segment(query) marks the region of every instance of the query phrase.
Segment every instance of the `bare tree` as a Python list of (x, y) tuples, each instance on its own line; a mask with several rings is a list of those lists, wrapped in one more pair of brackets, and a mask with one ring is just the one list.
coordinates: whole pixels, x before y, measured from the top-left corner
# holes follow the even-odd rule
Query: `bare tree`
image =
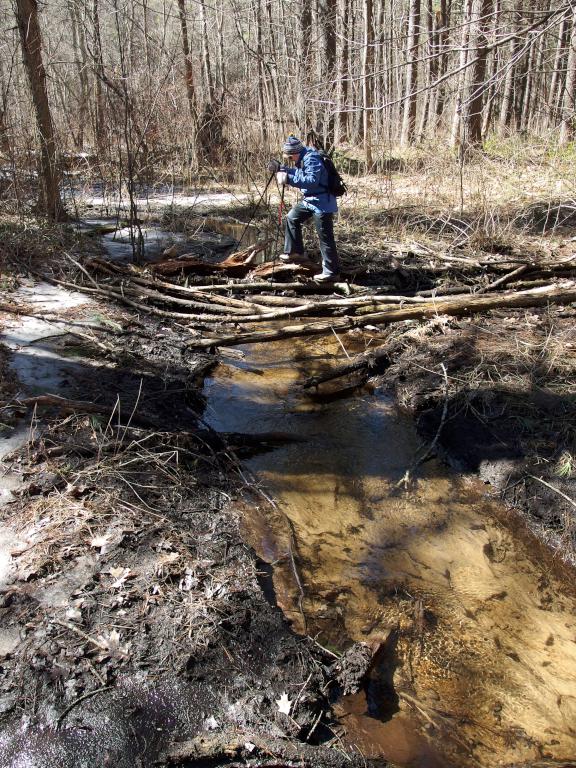
[(185, 4), (185, 0), (178, 0), (179, 15), (180, 19), (182, 38), (182, 44), (184, 57), (186, 90), (188, 101), (190, 115), (194, 124), (196, 124), (197, 118), (197, 112), (196, 97), (194, 81), (194, 75), (190, 50), (187, 23)]
[(38, 206), (49, 218), (59, 221), (67, 219), (65, 210), (61, 200), (59, 187), (60, 181), (60, 174), (55, 135), (46, 86), (46, 73), (42, 56), (42, 42), (38, 16), (37, 0), (15, 0), (16, 18), (19, 31), (24, 62), (33, 102), (38, 132), (40, 139), (41, 193)]
[(211, 65), (206, 10), (205, 4), (204, 0), (200, 0), (200, 9), (202, 29), (202, 62), (204, 74), (206, 91), (207, 91), (207, 99), (211, 104), (214, 100), (215, 93), (214, 90), (214, 83)]
[(571, 26), (570, 43), (567, 66), (566, 81), (562, 106), (562, 119), (559, 138), (560, 144), (565, 144), (574, 139), (575, 134), (576, 114), (576, 6), (573, 11)]
[(337, 121), (335, 143), (346, 141), (348, 137), (348, 112), (346, 108), (346, 103), (348, 98), (349, 86), (348, 75), (349, 77), (349, 42), (348, 38), (349, 32), (350, 10), (351, 0), (342, 0), (341, 7), (341, 11), (339, 15), (339, 34), (341, 42), (338, 66), (337, 99)]
[(465, 126), (465, 138), (467, 146), (478, 146), (482, 144), (482, 113), (485, 85), (485, 75), (486, 71), (488, 38), (487, 34), (490, 12), (492, 8), (492, 0), (473, 0), (472, 7), (472, 35), (474, 47), (472, 54), (474, 58), (469, 96), (466, 109)]
[(401, 140), (403, 145), (411, 144), (415, 137), (417, 105), (418, 71), (418, 52), (420, 33), (420, 15), (421, 9), (420, 0), (410, 0), (407, 43), (407, 61), (404, 98), (404, 111)]
[[(145, 0), (139, 5), (129, 0), (49, 0), (51, 12), (42, 16), (46, 59), (50, 56), (50, 78), (46, 85), (52, 119), (63, 151), (85, 148), (97, 155), (100, 178), (118, 179), (118, 163), (124, 160), (124, 85), (128, 89), (133, 146), (139, 151), (138, 174), (157, 163), (169, 163), (173, 172), (193, 173), (196, 145), (203, 156), (225, 159), (224, 147), (245, 159), (246, 146), (268, 147), (286, 130), (316, 131), (329, 146), (337, 141), (357, 144), (371, 165), (377, 147), (414, 144), (424, 138), (448, 139), (451, 145), (480, 144), (489, 131), (496, 129), (505, 134), (518, 130), (546, 136), (552, 131), (565, 143), (572, 134), (574, 105), (573, 0), (379, 0), (215, 0), (176, 0), (174, 4)], [(21, 117), (20, 125), (29, 125), (21, 91), (24, 70), (18, 61), (6, 113), (6, 88), (1, 119)], [(14, 155), (23, 163), (31, 137), (26, 129), (9, 133)], [(13, 49), (8, 25), (0, 26), (4, 52)], [(122, 38), (115, 33), (116, 18), (122, 26)], [(2, 141), (6, 152), (8, 135), (4, 129)], [(66, 23), (69, 35), (60, 33)]]
[(363, 104), (363, 140), (367, 169), (370, 170), (373, 165), (371, 138), (371, 117), (373, 86), (374, 33), (373, 18), (373, 5), (372, 0), (364, 0), (364, 38), (362, 76)]

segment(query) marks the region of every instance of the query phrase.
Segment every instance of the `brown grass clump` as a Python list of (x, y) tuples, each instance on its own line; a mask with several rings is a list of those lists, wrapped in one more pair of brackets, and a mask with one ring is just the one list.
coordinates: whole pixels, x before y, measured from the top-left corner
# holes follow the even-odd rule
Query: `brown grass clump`
[(96, 240), (76, 231), (69, 225), (51, 223), (41, 219), (3, 214), (0, 218), (0, 291), (6, 291), (15, 287), (15, 278), (31, 270), (41, 272), (54, 264), (61, 264), (64, 258), (62, 252), (100, 254), (101, 248)]

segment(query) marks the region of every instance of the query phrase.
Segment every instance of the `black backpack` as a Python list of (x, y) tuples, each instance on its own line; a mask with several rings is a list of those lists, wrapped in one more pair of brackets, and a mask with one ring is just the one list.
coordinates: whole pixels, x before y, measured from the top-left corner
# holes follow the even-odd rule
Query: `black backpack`
[(316, 151), (318, 152), (328, 173), (328, 190), (333, 196), (340, 197), (347, 193), (347, 187), (342, 177), (336, 168), (332, 159), (324, 150), (321, 149)]

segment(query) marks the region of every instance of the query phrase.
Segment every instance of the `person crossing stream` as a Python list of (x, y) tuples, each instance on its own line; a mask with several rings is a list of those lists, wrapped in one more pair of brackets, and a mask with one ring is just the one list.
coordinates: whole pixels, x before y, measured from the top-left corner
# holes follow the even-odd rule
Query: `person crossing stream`
[(286, 218), (284, 252), (279, 258), (286, 263), (299, 262), (306, 259), (301, 225), (313, 217), (319, 240), (322, 262), (322, 271), (314, 276), (314, 280), (319, 283), (333, 283), (339, 278), (340, 264), (334, 234), (334, 217), (338, 210), (337, 195), (345, 190), (333, 184), (334, 173), (329, 173), (333, 166), (328, 157), (325, 161), (320, 152), (312, 147), (307, 147), (295, 135), (290, 135), (283, 144), (282, 151), (289, 165), (282, 165), (275, 159), (268, 164), (268, 171), (277, 175), (278, 185), (283, 189), (285, 185), (301, 190), (303, 199), (293, 205)]

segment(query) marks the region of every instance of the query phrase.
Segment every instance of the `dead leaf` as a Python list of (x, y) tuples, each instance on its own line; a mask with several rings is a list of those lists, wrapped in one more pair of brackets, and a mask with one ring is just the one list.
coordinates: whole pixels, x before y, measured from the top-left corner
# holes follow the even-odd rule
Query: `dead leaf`
[(111, 540), (111, 536), (107, 535), (102, 536), (94, 537), (90, 542), (91, 547), (98, 548), (100, 549), (100, 554), (104, 554), (107, 550), (107, 548)]
[(65, 489), (65, 494), (74, 498), (78, 498), (82, 496), (86, 491), (86, 486), (84, 485), (77, 486), (71, 483), (68, 483)]
[(18, 541), (10, 551), (10, 555), (15, 558), (19, 556), (28, 550), (30, 546), (30, 542)]
[(81, 612), (78, 608), (74, 607), (69, 607), (66, 612), (66, 618), (71, 621), (78, 622), (82, 622), (82, 616)]
[(97, 639), (102, 652), (99, 658), (103, 658), (108, 655), (118, 658), (128, 658), (130, 643), (128, 643), (123, 646), (121, 644), (121, 635), (117, 630), (113, 630), (106, 634), (100, 635)]
[(211, 715), (205, 720), (204, 725), (205, 729), (210, 731), (212, 730), (216, 730), (220, 728), (220, 726), (217, 720)]
[(132, 574), (129, 568), (117, 567), (113, 567), (108, 570), (110, 574), (115, 580), (112, 585), (113, 588), (119, 589), (123, 587), (127, 579), (132, 577), (135, 574)]
[(291, 708), (292, 706), (292, 702), (289, 698), (286, 692), (283, 692), (279, 700), (275, 700), (279, 711), (287, 715), (290, 715)]
[(180, 591), (189, 591), (196, 587), (199, 583), (199, 579), (195, 577), (192, 569), (188, 568), (185, 571), (185, 577), (179, 581), (179, 587)]

